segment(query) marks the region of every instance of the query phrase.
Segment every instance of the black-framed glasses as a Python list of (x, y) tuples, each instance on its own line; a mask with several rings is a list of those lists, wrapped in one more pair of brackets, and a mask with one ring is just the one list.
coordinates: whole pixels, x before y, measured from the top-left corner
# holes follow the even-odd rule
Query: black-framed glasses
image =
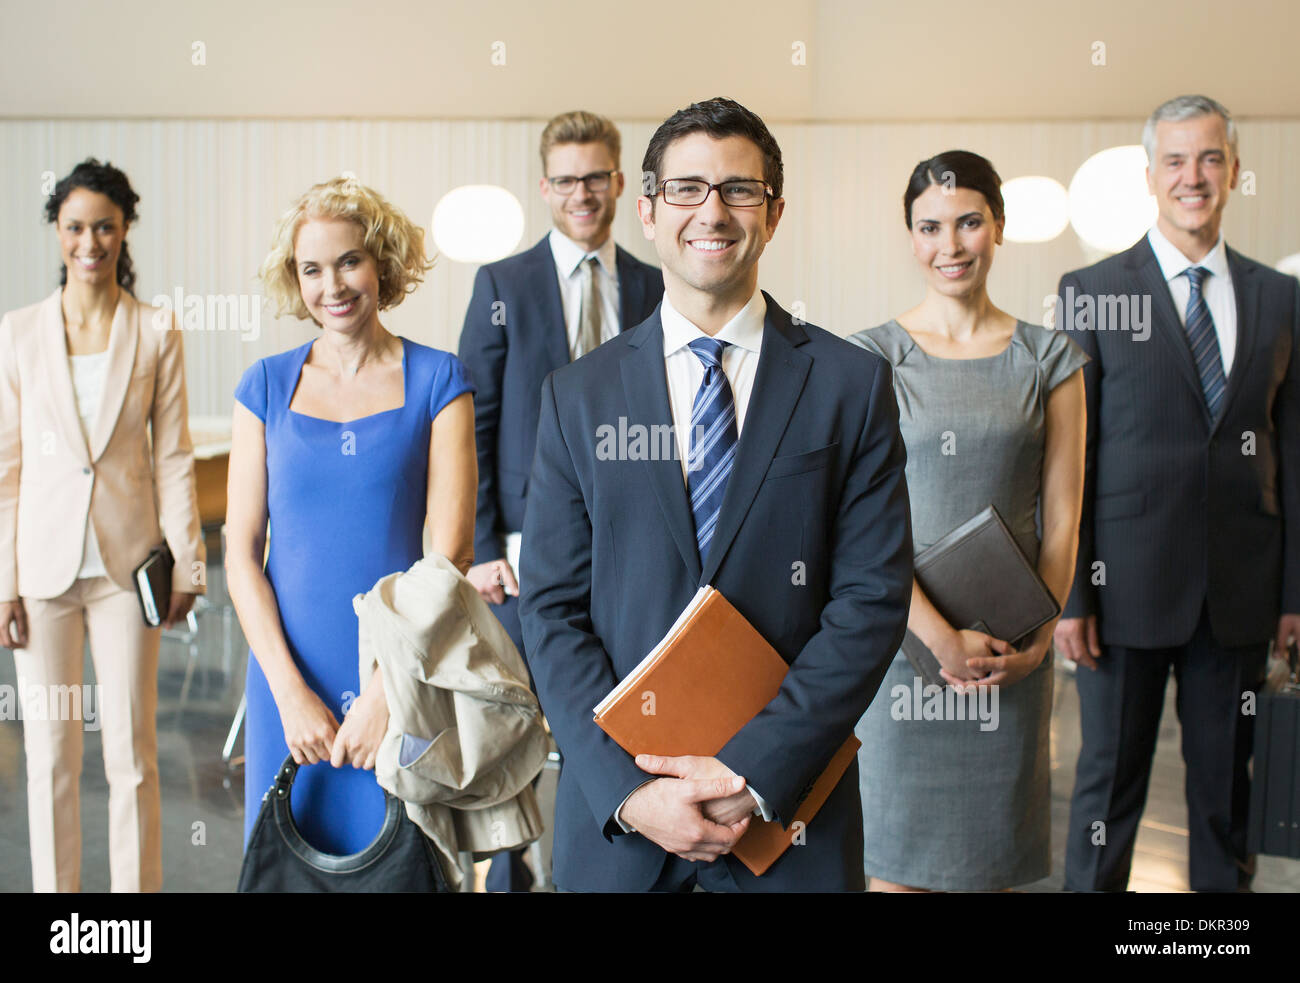
[(682, 206), (698, 206), (705, 202), (712, 191), (717, 190), (724, 203), (733, 207), (755, 207), (763, 203), (768, 196), (775, 197), (773, 190), (762, 180), (736, 180), (714, 185), (699, 179), (681, 179), (669, 179), (661, 182), (654, 194), (660, 195), (666, 204)]
[(552, 189), (557, 193), (563, 196), (569, 195), (576, 189), (579, 182), (583, 183), (589, 192), (599, 192), (607, 190), (610, 186), (613, 175), (621, 173), (617, 170), (595, 171), (582, 176), (566, 175), (546, 178)]

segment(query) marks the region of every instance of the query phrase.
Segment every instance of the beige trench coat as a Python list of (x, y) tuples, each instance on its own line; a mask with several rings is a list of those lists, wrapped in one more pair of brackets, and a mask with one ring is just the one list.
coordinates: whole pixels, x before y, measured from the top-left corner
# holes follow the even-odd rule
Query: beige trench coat
[(438, 847), (444, 870), (453, 887), (460, 887), (459, 850), (484, 855), (524, 845), (538, 839), (544, 829), (532, 782), (545, 763), (549, 742), (521, 655), (476, 589), (442, 555), (430, 554), (403, 573), (389, 574), (352, 602), (359, 619), (359, 678), (363, 691), (376, 665), (380, 666), (390, 715), (388, 728), (377, 755), (375, 774), (380, 785), (406, 803), (407, 814)]

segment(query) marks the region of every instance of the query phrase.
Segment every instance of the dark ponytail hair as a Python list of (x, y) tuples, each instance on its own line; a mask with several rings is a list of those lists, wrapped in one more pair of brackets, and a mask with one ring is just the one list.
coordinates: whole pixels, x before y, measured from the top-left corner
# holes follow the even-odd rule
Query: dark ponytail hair
[[(124, 226), (129, 227), (137, 218), (136, 205), (140, 198), (133, 190), (125, 173), (108, 163), (100, 163), (96, 158), (88, 158), (75, 166), (69, 174), (60, 180), (46, 202), (45, 213), (47, 223), (56, 224), (63, 204), (73, 189), (82, 188), (104, 194), (122, 211)], [(136, 278), (127, 246), (124, 239), (117, 262), (116, 279), (119, 286), (132, 294)], [(67, 285), (67, 267), (61, 265), (60, 285)]]
[(953, 150), (941, 153), (916, 165), (903, 198), (906, 227), (912, 229), (911, 209), (914, 201), (932, 185), (951, 188), (966, 188), (980, 192), (985, 198), (996, 223), (1004, 218), (1004, 204), (1001, 189), (1001, 179), (989, 160), (979, 155), (965, 150)]

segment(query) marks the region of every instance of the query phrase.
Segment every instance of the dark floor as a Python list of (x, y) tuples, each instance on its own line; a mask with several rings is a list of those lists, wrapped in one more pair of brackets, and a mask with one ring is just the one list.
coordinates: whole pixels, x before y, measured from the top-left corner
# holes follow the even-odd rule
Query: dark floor
[[(240, 766), (226, 767), (221, 752), (242, 692), (245, 647), (236, 620), (227, 613), (221, 570), (213, 566), (209, 583), (210, 607), (198, 618), (199, 632), (193, 648), (184, 640), (165, 636), (160, 660), (159, 762), (163, 794), (163, 841), (164, 888), (171, 891), (227, 892), (235, 889), (241, 858), (243, 818), (243, 780)], [(1139, 891), (1187, 891), (1187, 833), (1178, 727), (1170, 685), (1153, 771), (1149, 800), (1138, 843), (1130, 888)], [(21, 721), (0, 719), (0, 891), (31, 891)], [(1078, 709), (1073, 674), (1058, 667), (1052, 730), (1053, 875), (1026, 888), (1031, 891), (1060, 890), (1065, 827), (1078, 743)], [(101, 892), (109, 890), (107, 858), (107, 793), (97, 732), (86, 733), (86, 756), (82, 782), (83, 890)], [(1260, 856), (1254, 887), (1261, 892), (1300, 892), (1300, 861)], [(13, 660), (6, 651), (0, 658), (0, 686), (16, 686)], [(544, 811), (552, 808), (554, 772), (547, 771), (540, 789)], [(183, 707), (179, 698), (192, 657), (195, 668)], [(85, 682), (93, 682), (93, 669), (87, 657)]]

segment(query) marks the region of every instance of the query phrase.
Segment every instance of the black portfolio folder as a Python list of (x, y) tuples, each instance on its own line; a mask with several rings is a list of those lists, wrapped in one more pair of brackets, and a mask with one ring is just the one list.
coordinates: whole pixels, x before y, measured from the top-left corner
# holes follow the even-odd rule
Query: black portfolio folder
[(134, 571), (137, 593), (144, 621), (150, 627), (158, 627), (169, 611), (172, 575), (175, 560), (165, 542), (152, 549), (146, 558)]
[[(1060, 612), (1060, 606), (1021, 549), (992, 504), (914, 558), (915, 577), (932, 604), (954, 629), (974, 629), (1020, 647), (1029, 635)], [(901, 649), (926, 684), (947, 686), (939, 672), (939, 662), (927, 646), (909, 629)]]

